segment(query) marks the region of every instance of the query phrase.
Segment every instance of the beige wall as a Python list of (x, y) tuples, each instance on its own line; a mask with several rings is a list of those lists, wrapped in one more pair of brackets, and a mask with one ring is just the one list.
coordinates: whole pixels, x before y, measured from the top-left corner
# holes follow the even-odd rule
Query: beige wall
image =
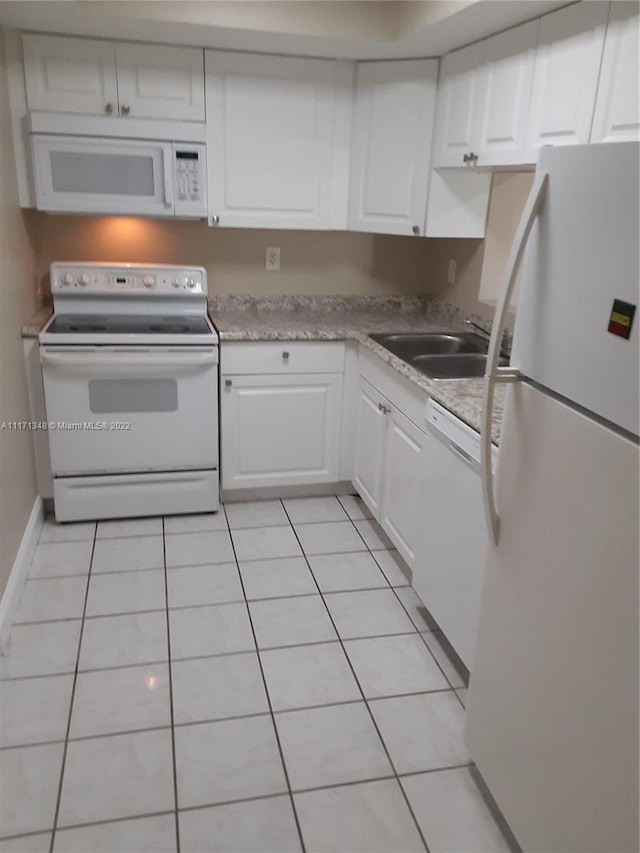
[[(10, 123), (4, 42), (0, 30), (0, 422), (29, 420), (22, 343), (19, 327), (35, 308), (35, 278), (34, 253), (18, 203)], [(36, 496), (33, 449), (31, 435), (26, 431), (19, 432), (0, 429), (0, 595), (4, 589)]]
[[(28, 219), (37, 249), (38, 276), (41, 282), (45, 281), (50, 263), (55, 260), (119, 261), (201, 265), (208, 269), (210, 293), (219, 295), (256, 293), (272, 295), (295, 294), (331, 295), (378, 295), (402, 293), (426, 293), (430, 279), (428, 264), (429, 241), (411, 238), (340, 232), (277, 231), (209, 228), (204, 222), (171, 222), (113, 217), (81, 217), (49, 215), (30, 211)], [(265, 269), (265, 248), (277, 245), (281, 250), (281, 271), (268, 273)]]
[[(493, 316), (493, 286), (500, 281), (511, 241), (531, 184), (533, 173), (497, 173), (494, 177), (486, 240), (456, 239), (423, 239), (342, 232), (271, 231), (256, 229), (215, 229), (201, 222), (151, 220), (120, 217), (90, 217), (58, 216), (29, 211), (26, 218), (37, 252), (37, 273), (41, 288), (47, 290), (49, 265), (55, 260), (116, 261), (202, 265), (207, 268), (212, 295), (245, 294), (380, 295), (391, 294), (433, 294), (470, 312), (489, 317)], [(277, 245), (281, 250), (281, 271), (265, 271), (265, 248)], [(448, 262), (453, 258), (457, 264), (455, 285), (447, 283)]]

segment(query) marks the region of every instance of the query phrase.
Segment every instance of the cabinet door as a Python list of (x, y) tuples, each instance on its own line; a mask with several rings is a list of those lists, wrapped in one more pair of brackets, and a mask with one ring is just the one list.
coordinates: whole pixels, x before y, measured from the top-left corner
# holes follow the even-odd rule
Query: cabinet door
[(115, 48), (113, 43), (87, 39), (33, 35), (23, 35), (25, 78), (28, 109), (53, 112), (76, 113), (102, 115), (117, 114), (118, 108), (116, 73)]
[(538, 149), (545, 145), (568, 145), (583, 144), (589, 141), (608, 10), (608, 4), (600, 2), (580, 2), (541, 18), (535, 66), (531, 107), (527, 136), (530, 157), (536, 163)]
[(396, 409), (392, 409), (388, 419), (385, 448), (382, 508), (380, 519), (383, 528), (409, 566), (413, 569), (420, 556), (420, 548), (423, 541), (424, 518), (421, 509), (424, 499), (424, 449), (428, 436)]
[(222, 377), (221, 390), (221, 467), (223, 489), (233, 489), (337, 482), (339, 478), (340, 444), (343, 375), (338, 374), (294, 375), (270, 375)]
[(206, 51), (207, 89), (207, 136), (209, 144), (209, 193), (210, 210), (220, 226), (241, 227), (328, 229), (331, 224), (333, 148), (337, 63), (330, 61)]
[(637, 4), (631, 3), (613, 2), (611, 6), (610, 18), (607, 28), (591, 138), (591, 142), (604, 142), (640, 139), (639, 90), (639, 30), (640, 24)]
[(386, 399), (361, 376), (358, 392), (356, 440), (353, 484), (356, 489), (375, 517), (379, 519), (382, 486), (385, 435), (386, 429), (386, 415), (383, 407), (388, 405)]
[(204, 121), (204, 74), (203, 51), (197, 48), (171, 47), (158, 45), (126, 44), (116, 45), (116, 53), (120, 115), (138, 118), (154, 118), (171, 120)]
[(481, 84), (482, 66), (486, 42), (480, 42), (465, 48), (454, 52), (444, 57), (441, 66), (436, 115), (436, 131), (433, 167), (464, 166), (463, 156), (473, 151), (474, 111)]
[(526, 132), (529, 113), (538, 27), (538, 21), (533, 21), (488, 39), (485, 43), (484, 65), (482, 70), (474, 120), (474, 137), (471, 148), (478, 156), (477, 166), (522, 164), (526, 162)]
[(438, 64), (436, 59), (394, 62), (365, 62), (358, 65), (351, 182), (349, 227), (353, 230), (406, 235), (422, 233), (425, 219)]

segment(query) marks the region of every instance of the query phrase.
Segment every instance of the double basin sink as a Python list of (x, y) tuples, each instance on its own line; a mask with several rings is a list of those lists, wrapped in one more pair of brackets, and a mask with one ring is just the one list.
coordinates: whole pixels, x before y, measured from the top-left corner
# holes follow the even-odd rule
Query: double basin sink
[[(484, 377), (487, 358), (488, 340), (473, 332), (453, 332), (445, 333), (370, 334), (372, 339), (410, 365), (433, 380), (445, 380)], [(508, 358), (502, 355), (499, 360), (499, 365), (508, 365)]]

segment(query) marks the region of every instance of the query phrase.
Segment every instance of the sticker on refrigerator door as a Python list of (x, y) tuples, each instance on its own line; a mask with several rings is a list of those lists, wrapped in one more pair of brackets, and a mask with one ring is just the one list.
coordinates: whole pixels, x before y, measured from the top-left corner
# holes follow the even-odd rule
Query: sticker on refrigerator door
[(611, 334), (627, 339), (630, 337), (632, 325), (636, 309), (636, 306), (627, 302), (621, 300), (615, 299), (613, 305), (609, 321), (608, 330)]

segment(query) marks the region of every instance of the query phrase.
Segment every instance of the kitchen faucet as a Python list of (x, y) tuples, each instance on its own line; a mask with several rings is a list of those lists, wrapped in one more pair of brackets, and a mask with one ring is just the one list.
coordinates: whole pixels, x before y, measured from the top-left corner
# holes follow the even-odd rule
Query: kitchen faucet
[[(510, 355), (513, 335), (512, 331), (506, 328), (503, 333), (501, 344), (501, 350), (504, 355)], [(491, 334), (491, 328), (487, 329), (480, 325), (469, 319), (466, 319), (464, 324), (472, 327), (485, 336), (490, 340)]]

